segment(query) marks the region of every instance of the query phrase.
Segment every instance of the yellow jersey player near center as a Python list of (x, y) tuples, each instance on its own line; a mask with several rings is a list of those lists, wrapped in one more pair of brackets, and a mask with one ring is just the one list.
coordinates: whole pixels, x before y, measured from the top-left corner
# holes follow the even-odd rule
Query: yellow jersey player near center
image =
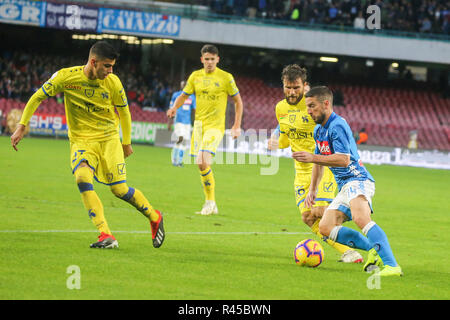
[[(115, 196), (129, 203), (149, 219), (152, 233), (153, 246), (157, 248), (162, 245), (165, 237), (162, 214), (153, 208), (140, 190), (127, 186), (126, 178), (125, 158), (134, 153), (131, 144), (131, 117), (125, 92), (120, 80), (112, 71), (119, 54), (113, 46), (104, 41), (99, 41), (91, 47), (87, 64), (83, 66), (78, 66), (60, 69), (38, 90), (34, 93), (27, 103), (17, 128), (11, 137), (12, 146), (17, 151), (17, 145), (23, 139), (26, 127), (32, 116), (42, 101), (59, 93), (64, 92), (65, 113), (67, 118), (71, 157), (70, 161), (72, 170), (81, 195), (82, 201), (89, 216), (100, 233), (97, 242), (91, 244), (90, 248), (113, 248), (118, 247), (118, 242), (112, 234), (105, 219), (103, 206), (94, 189), (93, 180), (108, 185)], [(119, 133), (119, 123), (122, 129), (123, 137), (121, 143)]]
[[(307, 112), (307, 107), (305, 101), (304, 94), (308, 87), (307, 80), (307, 70), (295, 64), (284, 67), (282, 74), (282, 79), (285, 98), (276, 105), (276, 117), (280, 127), (276, 129), (276, 134), (269, 139), (268, 148), (272, 150), (279, 148), (286, 148), (290, 146), (292, 151), (306, 151), (313, 152), (315, 149), (315, 142), (313, 134), (316, 124)], [(318, 187), (316, 202), (312, 208), (306, 208), (304, 202), (308, 193), (311, 180), (312, 170), (312, 164), (295, 161), (295, 176), (294, 187), (296, 203), (300, 211), (303, 222), (309, 226), (313, 232), (342, 254), (340, 261), (350, 263), (358, 263), (363, 261), (362, 256), (358, 252), (347, 246), (334, 242), (323, 237), (319, 231), (319, 222), (325, 210), (334, 198), (337, 190), (337, 185), (331, 171), (327, 168), (325, 168), (323, 177)]]
[(239, 91), (231, 74), (217, 67), (219, 60), (219, 52), (216, 46), (208, 44), (202, 47), (201, 52), (201, 61), (203, 65), (202, 69), (195, 71), (190, 75), (181, 95), (175, 101), (173, 106), (167, 111), (167, 115), (170, 119), (175, 116), (177, 110), (191, 94), (195, 94), (196, 100), (196, 108), (194, 126), (191, 141), (191, 156), (197, 157), (197, 163), (199, 168), (201, 180), (205, 197), (205, 202), (199, 214), (205, 215), (218, 214), (218, 209), (215, 200), (215, 180), (211, 166), (213, 157), (224, 135), (225, 129), (225, 120), (228, 96), (231, 96), (235, 105), (235, 116), (234, 123), (231, 129), (231, 136), (235, 139), (240, 135), (243, 110), (242, 100)]

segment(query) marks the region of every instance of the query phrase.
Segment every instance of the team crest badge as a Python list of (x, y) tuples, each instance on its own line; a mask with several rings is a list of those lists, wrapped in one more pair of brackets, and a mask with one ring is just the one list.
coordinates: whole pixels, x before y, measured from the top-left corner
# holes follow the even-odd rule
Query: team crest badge
[(290, 116), (289, 114), (289, 121), (290, 123), (294, 123), (296, 118), (296, 115), (295, 114), (291, 114)]
[(85, 89), (85, 92), (84, 90), (86, 97), (90, 98), (93, 97), (93, 96), (95, 92), (95, 90), (93, 89)]

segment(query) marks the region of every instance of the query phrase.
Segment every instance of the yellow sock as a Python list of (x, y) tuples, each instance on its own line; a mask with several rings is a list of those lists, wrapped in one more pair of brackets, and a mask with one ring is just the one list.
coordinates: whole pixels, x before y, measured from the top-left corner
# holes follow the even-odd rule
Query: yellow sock
[(156, 222), (159, 218), (158, 214), (153, 207), (152, 207), (147, 199), (140, 190), (130, 187), (128, 187), (126, 183), (122, 183), (111, 186), (111, 191), (119, 198), (126, 201), (132, 205), (145, 216), (151, 220), (152, 222)]
[(93, 223), (98, 230), (107, 234), (112, 234), (105, 219), (104, 214), (104, 210), (101, 201), (96, 193), (93, 188), (93, 174), (89, 167), (79, 167), (75, 172), (75, 176), (77, 184), (81, 194), (82, 201)]
[[(326, 239), (325, 242), (332, 247), (342, 254), (348, 250), (352, 249), (349, 247), (336, 242), (329, 239)], [(319, 231), (319, 223), (321, 219), (317, 219), (311, 227), (311, 229), (313, 232), (314, 233), (322, 239), (324, 238), (322, 234)]]
[(134, 196), (131, 200), (136, 204), (135, 207), (146, 216), (153, 222), (156, 222), (159, 218), (159, 216), (155, 210), (140, 190), (136, 189), (134, 189), (135, 191)]
[(209, 167), (203, 171), (200, 171), (200, 175), (204, 193), (205, 195), (205, 199), (215, 201), (215, 181), (213, 173), (211, 167)]

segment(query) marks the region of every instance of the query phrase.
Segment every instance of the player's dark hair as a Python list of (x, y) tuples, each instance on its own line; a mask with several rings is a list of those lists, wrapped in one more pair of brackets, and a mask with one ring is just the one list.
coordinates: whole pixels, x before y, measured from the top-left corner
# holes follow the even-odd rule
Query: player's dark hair
[(90, 51), (90, 55), (95, 55), (100, 59), (109, 59), (114, 60), (118, 59), (119, 55), (118, 51), (109, 43), (105, 41), (98, 41), (91, 47)]
[(219, 51), (217, 47), (213, 45), (210, 44), (206, 44), (202, 47), (201, 51), (201, 55), (203, 55), (205, 53), (210, 53), (212, 54), (219, 55)]
[(317, 97), (315, 98), (322, 103), (326, 100), (330, 101), (331, 105), (333, 102), (333, 94), (331, 90), (328, 87), (324, 86), (317, 86), (312, 88), (305, 94), (305, 98)]
[(296, 64), (292, 64), (285, 67), (282, 72), (281, 79), (282, 81), (286, 80), (289, 82), (293, 82), (297, 80), (299, 78), (301, 78), (303, 83), (305, 83), (307, 79), (307, 72), (306, 68), (303, 68)]

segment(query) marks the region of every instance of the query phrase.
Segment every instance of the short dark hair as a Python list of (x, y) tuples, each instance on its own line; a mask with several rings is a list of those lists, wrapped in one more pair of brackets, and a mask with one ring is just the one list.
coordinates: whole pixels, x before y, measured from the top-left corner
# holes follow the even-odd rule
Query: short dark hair
[(317, 86), (312, 88), (305, 94), (305, 98), (308, 98), (315, 97), (322, 103), (326, 100), (330, 101), (331, 105), (333, 102), (333, 94), (331, 90), (328, 87), (324, 86)]
[(284, 81), (285, 79), (290, 82), (294, 82), (295, 81), (299, 78), (301, 78), (303, 83), (305, 83), (307, 79), (307, 72), (306, 68), (303, 68), (296, 64), (290, 64), (292, 65), (288, 65), (282, 70), (281, 80)]
[(98, 58), (103, 59), (109, 59), (114, 60), (118, 59), (119, 55), (120, 55), (116, 49), (109, 43), (105, 41), (99, 41), (92, 45), (92, 46), (89, 53), (91, 55), (96, 55)]
[(205, 53), (209, 53), (219, 55), (219, 51), (217, 47), (213, 45), (209, 44), (205, 44), (202, 48), (201, 51), (201, 55), (203, 55)]

